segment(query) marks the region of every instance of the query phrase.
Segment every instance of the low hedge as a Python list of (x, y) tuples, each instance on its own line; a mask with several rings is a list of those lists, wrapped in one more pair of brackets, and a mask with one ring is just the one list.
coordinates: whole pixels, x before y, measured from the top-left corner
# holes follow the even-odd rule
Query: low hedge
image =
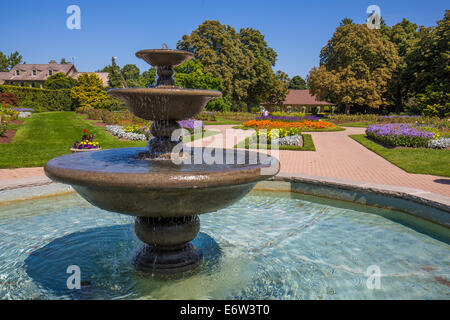
[(6, 85), (0, 85), (0, 92), (5, 93), (12, 93), (16, 95), (20, 101), (28, 100), (38, 104), (42, 107), (43, 110), (50, 111), (73, 111), (78, 105), (77, 101), (70, 96), (70, 89), (53, 90), (37, 88), (25, 87)]

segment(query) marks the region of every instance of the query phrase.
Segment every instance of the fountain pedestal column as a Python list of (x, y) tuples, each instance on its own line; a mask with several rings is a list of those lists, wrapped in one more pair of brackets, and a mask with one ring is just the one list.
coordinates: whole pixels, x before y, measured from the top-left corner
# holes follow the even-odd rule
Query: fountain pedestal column
[(135, 230), (139, 239), (145, 243), (144, 247), (138, 251), (133, 260), (135, 267), (139, 270), (147, 272), (162, 274), (170, 274), (183, 272), (193, 269), (201, 263), (203, 255), (190, 241), (196, 237), (200, 228), (200, 221), (197, 215), (174, 218), (159, 218), (137, 217), (135, 221)]

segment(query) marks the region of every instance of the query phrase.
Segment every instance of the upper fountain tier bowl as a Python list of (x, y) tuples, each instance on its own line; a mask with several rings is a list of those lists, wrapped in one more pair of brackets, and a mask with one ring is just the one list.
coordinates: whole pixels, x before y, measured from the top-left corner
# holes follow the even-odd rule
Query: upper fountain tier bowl
[(191, 118), (200, 113), (206, 105), (212, 99), (222, 97), (222, 92), (211, 90), (189, 89), (183, 89), (176, 87), (156, 87), (154, 88), (135, 88), (113, 89), (109, 90), (108, 95), (121, 99), (132, 113), (138, 117), (147, 120), (174, 120), (176, 121)]
[(151, 65), (157, 67), (170, 66), (174, 67), (180, 65), (186, 61), (193, 58), (195, 56), (190, 52), (180, 50), (162, 49), (147, 49), (136, 52), (136, 56), (141, 59), (142, 59)]
[(142, 119), (155, 121), (160, 120), (171, 120), (176, 121), (191, 118), (199, 114), (210, 100), (222, 97), (222, 92), (212, 90), (190, 89), (184, 89), (176, 86), (173, 77), (173, 67), (177, 66), (188, 60), (193, 58), (193, 54), (187, 51), (163, 49), (150, 49), (137, 52), (136, 56), (146, 61), (157, 69), (158, 78), (156, 87), (144, 88), (134, 88), (112, 89), (108, 91), (108, 95), (122, 100), (133, 114)]

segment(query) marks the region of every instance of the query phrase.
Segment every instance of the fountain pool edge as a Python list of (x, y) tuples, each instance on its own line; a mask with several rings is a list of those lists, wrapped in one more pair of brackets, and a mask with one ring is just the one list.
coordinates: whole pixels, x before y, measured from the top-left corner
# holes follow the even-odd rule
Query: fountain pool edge
[[(305, 175), (279, 174), (270, 180), (257, 183), (253, 190), (258, 191), (290, 192), (365, 205), (375, 207), (401, 211), (443, 226), (450, 229), (450, 197), (437, 194), (422, 190), (409, 188), (350, 181)], [(17, 184), (10, 183), (4, 189), (0, 181), (0, 205), (14, 202), (61, 195), (75, 192), (70, 186), (58, 183), (45, 183), (38, 178), (25, 181), (17, 178)], [(37, 184), (35, 180), (39, 180)]]

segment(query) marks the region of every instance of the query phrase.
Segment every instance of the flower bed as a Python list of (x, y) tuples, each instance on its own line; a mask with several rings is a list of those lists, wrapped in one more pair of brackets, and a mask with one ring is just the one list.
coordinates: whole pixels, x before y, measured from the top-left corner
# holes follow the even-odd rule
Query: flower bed
[(295, 122), (307, 120), (314, 121), (319, 121), (320, 119), (319, 117), (311, 116), (295, 117), (297, 116), (280, 116), (268, 115), (270, 116), (265, 116), (257, 117), (256, 120), (263, 120), (278, 121), (291, 122)]
[(203, 122), (199, 120), (195, 120), (189, 119), (190, 120), (186, 120), (178, 121), (178, 124), (183, 128), (188, 130), (192, 133), (195, 130), (199, 130), (203, 131), (204, 129), (204, 124)]
[(417, 127), (407, 124), (385, 124), (383, 125), (371, 125), (366, 130), (366, 135), (371, 138), (386, 145), (396, 147), (396, 146), (413, 147), (427, 147), (430, 140), (439, 139), (439, 134), (436, 129), (424, 127)]
[(88, 134), (86, 129), (84, 129), (84, 134), (81, 139), (81, 141), (77, 141), (72, 145), (71, 150), (96, 150), (101, 149), (99, 142), (95, 141), (95, 134)]
[(421, 125), (432, 126), (436, 128), (443, 129), (448, 128), (450, 122), (446, 119), (441, 119), (437, 117), (432, 117), (413, 115), (399, 115), (381, 116), (373, 114), (369, 114), (345, 115), (339, 114), (341, 115), (336, 115), (330, 116), (330, 120), (337, 124), (344, 123), (352, 123), (356, 122), (359, 123), (372, 124), (405, 123), (413, 125)]
[(119, 137), (117, 138), (121, 138), (134, 141), (144, 141), (148, 139), (146, 135), (141, 133), (127, 132), (126, 132), (122, 126), (114, 125), (108, 125), (106, 126), (105, 127), (106, 131), (110, 132), (113, 135)]
[(323, 121), (312, 121), (308, 120), (298, 121), (283, 121), (261, 120), (251, 120), (253, 121), (248, 121), (244, 123), (244, 127), (258, 129), (270, 129), (293, 128), (305, 130), (311, 129), (313, 130), (322, 129), (326, 129), (335, 128), (335, 125), (329, 122)]
[(131, 125), (123, 128), (123, 131), (126, 133), (132, 133), (140, 135), (145, 135), (148, 139), (151, 135), (150, 128), (150, 125), (143, 126), (135, 125)]

